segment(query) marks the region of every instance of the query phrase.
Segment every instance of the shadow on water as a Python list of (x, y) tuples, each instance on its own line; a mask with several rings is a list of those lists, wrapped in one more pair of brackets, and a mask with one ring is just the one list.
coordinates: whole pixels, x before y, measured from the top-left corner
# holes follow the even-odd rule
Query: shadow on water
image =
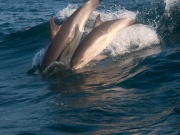
[[(174, 106), (168, 107), (169, 103), (164, 105), (162, 99), (165, 96), (161, 90), (157, 91), (158, 87), (154, 87), (154, 91), (150, 86), (142, 87), (133, 85), (144, 79), (143, 75), (141, 79), (131, 79), (135, 77), (142, 74), (143, 72), (151, 70), (150, 66), (146, 63), (149, 63), (149, 59), (152, 60), (155, 55), (159, 51), (159, 47), (148, 49), (147, 49), (137, 53), (129, 54), (122, 56), (118, 56), (115, 58), (109, 58), (98, 63), (92, 63), (88, 66), (76, 72), (67, 71), (63, 70), (50, 75), (49, 78), (52, 82), (50, 86), (50, 90), (59, 93), (53, 101), (56, 106), (55, 112), (56, 114), (53, 121), (53, 125), (49, 126), (48, 128), (53, 131), (59, 131), (69, 133), (84, 133), (103, 134), (116, 133), (124, 131), (135, 133), (137, 129), (151, 129), (155, 125), (164, 121), (169, 114), (173, 112)], [(131, 80), (135, 81), (131, 83), (128, 83), (128, 88), (126, 82)], [(148, 132), (147, 130), (144, 131)]]

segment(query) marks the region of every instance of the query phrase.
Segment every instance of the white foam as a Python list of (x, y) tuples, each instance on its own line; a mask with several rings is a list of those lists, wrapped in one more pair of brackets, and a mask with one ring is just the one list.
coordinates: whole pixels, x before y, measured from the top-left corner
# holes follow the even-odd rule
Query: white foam
[[(142, 25), (133, 25), (135, 26), (128, 27), (122, 30), (114, 40), (103, 52), (109, 51), (111, 55), (115, 56), (120, 54), (129, 53), (130, 53), (135, 50), (139, 50), (152, 45), (157, 44), (160, 42), (156, 33), (156, 31), (148, 26)], [(106, 21), (116, 19), (129, 17), (135, 19), (138, 13), (136, 12), (129, 11), (121, 7), (118, 7), (119, 9), (113, 12), (109, 10), (107, 11), (101, 11), (95, 10), (90, 17), (86, 25), (84, 35), (83, 37), (89, 33), (93, 28), (93, 25), (95, 21), (97, 15), (100, 14), (103, 21)], [(78, 7), (77, 5), (73, 5), (69, 4), (67, 7), (62, 10), (59, 11), (56, 16), (60, 19), (63, 20), (64, 20), (72, 14)], [(42, 49), (34, 56), (33, 61), (33, 66), (39, 65), (41, 61), (45, 51), (45, 49)]]
[(138, 24), (128, 27), (125, 28), (120, 31), (118, 35), (117, 35), (112, 43), (106, 50), (107, 52), (107, 50), (111, 51), (111, 55), (114, 56), (121, 54), (130, 53), (134, 51), (138, 51), (144, 48), (146, 48), (156, 44), (159, 44), (160, 42), (160, 41), (157, 35), (155, 30), (148, 26), (140, 24)]
[(32, 67), (36, 67), (36, 66), (40, 65), (40, 64), (45, 53), (45, 49), (44, 48), (42, 49), (38, 52), (37, 52), (33, 58)]
[(166, 4), (165, 9), (165, 14), (166, 12), (169, 17), (170, 15), (170, 10), (176, 5), (180, 3), (180, 1), (178, 0), (164, 0), (165, 4)]
[(60, 19), (65, 20), (67, 18), (74, 12), (75, 12), (78, 7), (76, 6), (78, 5), (75, 5), (69, 4), (67, 7), (62, 10), (61, 10), (55, 15)]

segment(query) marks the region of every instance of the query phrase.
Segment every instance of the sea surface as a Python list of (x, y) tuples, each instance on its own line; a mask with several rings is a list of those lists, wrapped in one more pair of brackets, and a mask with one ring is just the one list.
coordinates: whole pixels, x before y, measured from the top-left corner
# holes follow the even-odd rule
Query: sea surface
[(128, 27), (119, 32), (117, 36), (114, 40), (102, 53), (108, 55), (107, 59), (97, 62), (92, 62), (86, 65), (83, 69), (73, 72), (68, 69), (60, 69), (56, 68), (48, 71), (46, 75), (42, 75), (38, 69), (44, 53), (50, 41), (49, 22), (50, 17), (54, 16), (57, 24), (62, 24), (64, 20), (73, 13), (76, 9), (88, 0), (4, 0), (0, 0), (0, 101), (0, 135), (69, 135), (73, 134), (82, 135), (129, 135), (133, 134), (144, 135), (180, 135), (180, 0), (103, 0), (90, 17), (86, 25), (83, 39), (93, 28), (94, 20), (99, 13), (104, 21), (120, 18), (130, 17), (135, 19), (140, 23), (133, 26)]

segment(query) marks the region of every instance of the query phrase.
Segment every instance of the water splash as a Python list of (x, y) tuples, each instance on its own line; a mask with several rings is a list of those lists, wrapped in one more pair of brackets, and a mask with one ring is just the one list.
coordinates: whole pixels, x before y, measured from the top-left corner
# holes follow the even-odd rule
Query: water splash
[(147, 25), (146, 25), (139, 24), (135, 25), (122, 29), (116, 37), (113, 42), (110, 46), (106, 49), (111, 51), (111, 55), (114, 56), (121, 54), (122, 55), (128, 53), (133, 53), (134, 51), (138, 51), (149, 47), (153, 45), (156, 45), (160, 43), (160, 41), (157, 35), (155, 30)]
[(165, 12), (169, 17), (170, 15), (170, 10), (175, 6), (179, 4), (180, 2), (179, 0), (164, 0), (165, 4), (166, 4), (165, 8)]
[(56, 15), (58, 19), (66, 20), (64, 19), (67, 18), (72, 14), (72, 13), (76, 11), (78, 7), (76, 6), (78, 5), (75, 5), (69, 4), (67, 7), (62, 10), (59, 11)]
[[(103, 52), (103, 53), (108, 51), (111, 56), (121, 55), (126, 53), (130, 53), (134, 51), (137, 51), (155, 44), (159, 44), (160, 42), (155, 30), (152, 28), (148, 26), (142, 25), (133, 25), (135, 26), (128, 27), (124, 29), (118, 34), (113, 41)], [(87, 23), (85, 29), (82, 39), (93, 29), (93, 26), (96, 18), (98, 14), (100, 14), (103, 21), (106, 21), (116, 19), (125, 18), (129, 17), (135, 19), (138, 13), (136, 12), (129, 11), (121, 7), (117, 7), (120, 8), (114, 12), (110, 10), (105, 11), (101, 11), (95, 10), (90, 17), (90, 18)], [(56, 15), (59, 19), (64, 20), (72, 14), (77, 8), (77, 7), (78, 6), (69, 4), (67, 7), (60, 11)], [(46, 49), (43, 49), (35, 55), (33, 61), (33, 66), (41, 65), (40, 64), (40, 63), (44, 54), (45, 50)]]
[(32, 67), (36, 67), (39, 66), (45, 53), (46, 48), (45, 50), (44, 48), (42, 49), (38, 52), (37, 52), (33, 58)]

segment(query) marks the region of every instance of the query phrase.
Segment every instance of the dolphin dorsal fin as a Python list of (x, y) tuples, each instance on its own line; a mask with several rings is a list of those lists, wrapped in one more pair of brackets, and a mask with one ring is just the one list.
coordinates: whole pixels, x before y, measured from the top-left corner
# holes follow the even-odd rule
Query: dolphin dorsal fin
[(100, 13), (96, 18), (95, 25), (94, 23), (94, 28), (98, 26), (104, 22), (101, 20)]
[(57, 34), (57, 33), (59, 30), (61, 26), (58, 26), (55, 22), (53, 17), (51, 17), (50, 20), (50, 27), (51, 37), (51, 41), (53, 41), (55, 37)]

